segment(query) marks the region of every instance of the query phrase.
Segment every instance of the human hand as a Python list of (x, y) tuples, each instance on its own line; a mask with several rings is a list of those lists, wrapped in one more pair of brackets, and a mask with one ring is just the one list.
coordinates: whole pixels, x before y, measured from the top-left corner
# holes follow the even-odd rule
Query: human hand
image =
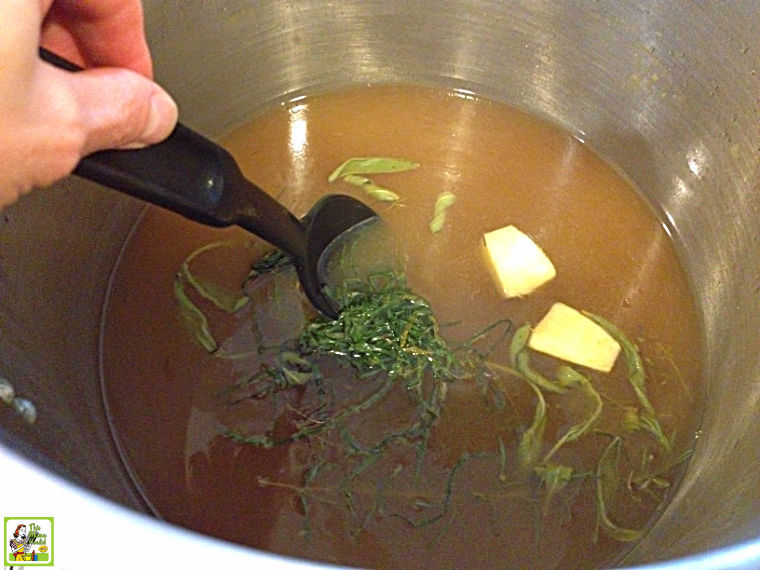
[[(33, 188), (49, 184), (71, 173), (82, 157), (93, 152), (110, 148), (134, 148), (159, 142), (169, 135), (177, 121), (177, 107), (168, 94), (152, 81), (152, 63), (144, 35), (141, 0), (0, 0), (0, 114), (0, 207), (8, 205)], [(43, 62), (37, 57), (40, 45), (87, 69), (76, 73), (67, 72)]]

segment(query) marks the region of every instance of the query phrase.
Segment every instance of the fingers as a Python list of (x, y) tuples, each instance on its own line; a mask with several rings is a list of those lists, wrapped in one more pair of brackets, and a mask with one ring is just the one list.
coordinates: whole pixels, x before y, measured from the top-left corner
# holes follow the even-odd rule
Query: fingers
[(63, 74), (48, 68), (51, 84), (58, 85), (75, 100), (77, 126), (85, 135), (82, 150), (84, 155), (100, 149), (142, 146), (163, 140), (171, 131), (176, 122), (177, 112), (176, 106), (169, 96), (157, 85), (138, 76), (152, 77), (152, 64), (143, 29), (143, 13), (141, 0), (41, 0), (43, 9), (47, 10), (42, 26), (41, 41), (44, 46), (64, 56), (69, 56), (89, 70), (75, 74)]
[(50, 84), (58, 86), (74, 100), (76, 129), (83, 133), (82, 153), (86, 154), (106, 148), (139, 147), (163, 140), (171, 131), (176, 122), (177, 112), (176, 106), (169, 96), (157, 85), (139, 76), (152, 77), (152, 64), (143, 29), (143, 14), (141, 0), (41, 0), (43, 9), (47, 10), (42, 26), (41, 44), (64, 57), (70, 57), (88, 70), (74, 74), (63, 74), (51, 68), (47, 70)]
[(64, 109), (62, 115), (68, 117), (68, 128), (73, 130), (81, 141), (81, 147), (77, 150), (81, 156), (100, 150), (112, 148), (135, 148), (159, 142), (169, 135), (176, 124), (178, 112), (176, 104), (164, 90), (152, 81), (134, 72), (119, 68), (100, 68), (74, 73), (70, 73), (54, 69), (49, 70), (48, 88), (55, 98), (55, 93), (62, 94), (70, 108)]
[(177, 106), (168, 94), (150, 80), (135, 72), (119, 68), (102, 68), (73, 73), (55, 68), (38, 60), (38, 66), (29, 90), (19, 95), (14, 104), (5, 106), (12, 112), (0, 115), (0, 208), (15, 201), (34, 187), (45, 186), (71, 173), (83, 156), (99, 150), (114, 148), (135, 148), (158, 142), (170, 134), (177, 120)]
[(42, 45), (84, 67), (125, 67), (131, 69), (148, 77), (152, 77), (152, 64), (144, 33), (142, 3), (138, 0), (56, 0), (49, 8), (42, 24), (41, 39)]
[[(142, 8), (139, 0), (0, 0), (0, 22), (4, 30), (0, 37), (0, 207), (13, 202), (34, 187), (47, 185), (71, 173), (83, 156), (103, 149), (139, 147), (159, 142), (169, 135), (177, 121), (177, 108), (170, 96), (151, 80), (152, 66), (142, 26)], [(88, 69), (74, 73), (61, 70), (39, 60), (37, 52), (40, 43)]]

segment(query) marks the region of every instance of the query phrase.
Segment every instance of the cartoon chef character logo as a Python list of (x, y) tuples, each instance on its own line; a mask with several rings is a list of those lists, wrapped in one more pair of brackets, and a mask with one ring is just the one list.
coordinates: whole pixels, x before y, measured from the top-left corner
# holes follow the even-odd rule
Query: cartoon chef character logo
[(13, 538), (9, 542), (11, 554), (15, 561), (26, 561), (33, 559), (34, 550), (30, 553), (33, 536), (29, 535), (27, 531), (27, 526), (23, 524), (19, 524), (13, 534)]

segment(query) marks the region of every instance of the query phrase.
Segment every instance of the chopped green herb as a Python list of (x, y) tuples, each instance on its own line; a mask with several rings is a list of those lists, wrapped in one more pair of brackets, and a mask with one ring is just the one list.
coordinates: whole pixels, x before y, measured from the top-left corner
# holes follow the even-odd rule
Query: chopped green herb
[[(654, 458), (653, 455), (645, 450), (643, 454), (639, 474), (633, 471), (629, 474), (627, 484), (628, 488), (632, 493), (636, 493), (649, 490), (653, 487), (660, 489), (668, 489), (671, 485), (670, 481), (665, 478), (665, 474), (687, 460), (692, 454), (694, 450), (688, 449), (676, 458), (655, 470), (651, 470), (651, 463)], [(662, 497), (654, 497), (658, 500)]]
[(373, 181), (366, 177), (352, 174), (344, 176), (343, 179), (348, 183), (358, 187), (365, 191), (370, 196), (378, 201), (387, 202), (394, 202), (399, 200), (400, 198), (397, 194), (385, 188), (375, 184)]
[(540, 455), (543, 444), (543, 439), (546, 422), (546, 405), (545, 400), (541, 391), (534, 383), (529, 381), (528, 383), (534, 391), (537, 397), (537, 402), (531, 426), (521, 434), (517, 450), (521, 466), (525, 469), (530, 469), (537, 463)]
[(437, 198), (434, 207), (434, 213), (429, 225), (431, 232), (436, 233), (441, 231), (445, 222), (447, 209), (454, 204), (456, 199), (455, 195), (447, 191), (440, 194)]
[(419, 164), (409, 160), (384, 157), (359, 157), (346, 160), (328, 176), (329, 183), (340, 179), (363, 190), (374, 199), (384, 202), (395, 202), (400, 199), (399, 195), (392, 191), (373, 182), (367, 175), (392, 173), (408, 171), (418, 168)]
[(544, 498), (543, 509), (543, 514), (546, 515), (549, 507), (553, 498), (563, 490), (571, 480), (573, 475), (573, 469), (566, 465), (549, 463), (537, 466), (533, 469), (546, 487), (546, 494)]
[[(226, 433), (237, 441), (266, 447), (299, 440), (340, 427), (348, 418), (362, 413), (378, 404), (397, 383), (402, 382), (418, 408), (418, 417), (405, 430), (389, 434), (375, 445), (373, 453), (379, 453), (394, 441), (404, 440), (419, 447), (418, 452), (423, 457), (430, 428), (440, 415), (447, 392), (446, 382), (453, 380), (465, 363), (442, 339), (431, 308), (425, 300), (409, 291), (403, 279), (394, 273), (373, 274), (368, 280), (349, 280), (335, 290), (333, 296), (343, 307), (338, 319), (332, 320), (319, 317), (307, 325), (295, 343), (297, 350), (285, 352), (274, 365), (265, 366), (255, 375), (237, 383), (238, 388), (249, 390), (249, 397), (258, 399), (293, 386), (302, 385), (322, 376), (314, 358), (328, 356), (354, 369), (361, 378), (384, 374), (386, 378), (365, 400), (338, 409), (318, 422), (307, 422), (293, 433), (281, 439), (274, 439), (265, 434), (246, 435)], [(432, 383), (432, 387), (424, 388), (426, 380)]]
[(365, 175), (389, 173), (408, 171), (418, 168), (419, 164), (410, 160), (382, 157), (359, 157), (348, 159), (335, 169), (328, 177), (328, 182), (333, 182), (339, 178), (351, 175)]
[(194, 336), (207, 352), (214, 353), (218, 348), (218, 344), (212, 335), (209, 328), (208, 321), (204, 313), (194, 304), (185, 291), (184, 286), (184, 280), (182, 274), (177, 274), (174, 281), (174, 293), (175, 297), (178, 302), (183, 320), (187, 324)]
[(617, 525), (610, 520), (608, 514), (609, 503), (620, 484), (620, 478), (618, 468), (622, 446), (622, 438), (614, 437), (610, 444), (605, 448), (598, 462), (596, 473), (596, 490), (595, 499), (597, 507), (598, 524), (607, 534), (616, 540), (623, 542), (632, 542), (637, 540), (642, 536), (642, 531), (624, 528)]
[[(309, 516), (312, 500), (344, 509), (354, 536), (366, 529), (371, 522), (387, 515), (398, 517), (416, 528), (442, 523), (441, 534), (452, 524), (451, 505), (455, 473), (474, 455), (466, 454), (447, 471), (446, 488), (441, 495), (410, 496), (407, 505), (412, 511), (393, 512), (404, 504), (402, 486), (419, 484), (433, 426), (444, 411), (449, 383), (463, 379), (477, 381), (484, 395), (490, 390), (499, 391), (498, 402), (507, 397), (492, 382), (500, 374), (519, 377), (537, 395), (531, 422), (517, 436), (515, 444), (517, 471), (511, 466), (507, 442), (499, 435), (497, 451), (485, 455), (498, 464), (497, 481), (515, 490), (510, 496), (538, 502), (538, 491), (545, 516), (557, 497), (577, 494), (586, 479), (593, 480), (599, 528), (619, 542), (636, 540), (642, 532), (621, 527), (610, 520), (609, 511), (620, 482), (619, 464), (625, 442), (618, 434), (602, 453), (593, 472), (576, 471), (577, 467), (554, 461), (560, 449), (592, 432), (603, 411), (603, 401), (589, 378), (567, 365), (558, 366), (551, 380), (531, 367), (527, 342), (532, 330), (528, 322), (513, 333), (510, 320), (498, 320), (452, 349), (442, 337), (431, 306), (411, 291), (400, 274), (385, 271), (362, 279), (348, 279), (330, 292), (343, 308), (337, 320), (329, 320), (319, 316), (304, 325), (302, 332), (269, 354), (256, 372), (237, 382), (231, 393), (240, 401), (270, 402), (273, 407), (285, 407), (299, 416), (285, 428), (274, 419), (267, 428), (248, 434), (225, 428), (222, 433), (237, 442), (267, 448), (306, 440), (315, 460), (306, 469), (303, 485), (262, 480), (262, 485), (292, 489), (299, 496), (305, 518)], [(397, 385), (403, 385), (415, 411), (411, 417), (369, 442), (361, 431), (363, 414), (380, 405)], [(621, 434), (643, 429), (656, 434), (654, 410), (644, 391), (643, 365), (634, 346), (621, 342), (629, 361), (629, 374), (641, 408), (622, 405)], [(355, 400), (336, 403), (327, 396), (316, 398), (316, 409), (299, 409), (295, 396), (309, 390), (323, 393), (333, 380), (320, 369), (330, 359), (354, 371), (355, 381), (367, 381), (367, 389)], [(545, 441), (549, 411), (544, 392), (558, 398), (575, 390), (583, 392), (592, 405), (583, 419), (572, 425), (553, 442)], [(183, 285), (190, 284), (199, 295), (207, 299), (182, 270), (177, 277), (175, 294), (199, 341), (212, 353), (217, 348), (204, 316), (187, 295)], [(653, 472), (648, 463), (628, 475), (627, 485), (635, 501), (639, 492), (660, 498), (671, 483), (665, 476), (670, 466)], [(290, 259), (274, 252), (254, 264), (246, 283), (261, 275), (290, 267)], [(381, 482), (368, 484), (370, 470), (394, 468), (394, 478), (403, 477), (397, 488), (386, 489), (392, 478), (381, 478)], [(386, 452), (393, 449), (417, 465), (405, 471), (399, 465), (389, 466)], [(487, 360), (492, 352), (508, 340), (509, 366)], [(498, 493), (478, 490), (472, 492), (485, 500), (498, 500)], [(304, 533), (308, 534), (310, 522), (304, 521)], [(567, 489), (573, 479), (581, 482)], [(395, 502), (385, 503), (393, 495)]]
[(558, 369), (557, 376), (560, 384), (564, 386), (577, 386), (589, 395), (590, 399), (594, 401), (594, 409), (586, 420), (570, 427), (566, 433), (559, 439), (545, 456), (542, 461), (545, 465), (559, 449), (565, 444), (576, 440), (588, 432), (593, 424), (601, 414), (603, 405), (601, 397), (591, 384), (587, 378), (569, 366), (563, 366)]
[(499, 451), (498, 456), (499, 468), (499, 472), (498, 477), (499, 481), (504, 482), (507, 480), (506, 470), (507, 464), (507, 451), (506, 446), (502, 438), (499, 435), (498, 439)]
[(623, 406), (623, 415), (621, 421), (621, 427), (624, 434), (632, 433), (641, 429), (641, 422), (638, 408), (634, 406)]
[(636, 347), (621, 330), (605, 319), (592, 313), (585, 312), (583, 313), (601, 326), (621, 345), (627, 361), (629, 383), (633, 388), (642, 409), (639, 415), (641, 426), (652, 435), (665, 450), (671, 451), (672, 447), (670, 442), (664, 433), (657, 419), (655, 411), (647, 395), (646, 388), (646, 377), (643, 363)]
[(215, 241), (197, 249), (190, 254), (182, 264), (180, 270), (184, 279), (200, 296), (209, 301), (218, 308), (233, 313), (245, 306), (249, 301), (249, 297), (242, 295), (236, 295), (218, 286), (212, 281), (203, 282), (191, 271), (190, 266), (191, 262), (200, 255), (211, 250), (222, 247), (236, 247), (236, 243), (225, 241)]
[(509, 351), (511, 365), (532, 384), (537, 387), (555, 393), (562, 393), (566, 391), (565, 387), (551, 381), (530, 367), (527, 349), (527, 342), (531, 332), (531, 325), (527, 323), (517, 329), (510, 344)]
[(411, 384), (419, 384), (424, 373), (429, 372), (437, 379), (453, 380), (453, 371), (461, 362), (441, 336), (430, 305), (423, 299), (410, 291), (401, 276), (391, 273), (373, 275), (368, 281), (350, 280), (336, 290), (333, 296), (343, 309), (336, 320), (320, 319), (308, 324), (298, 343), (305, 351), (331, 355), (353, 366), (362, 374), (384, 372), (393, 378), (398, 377)]

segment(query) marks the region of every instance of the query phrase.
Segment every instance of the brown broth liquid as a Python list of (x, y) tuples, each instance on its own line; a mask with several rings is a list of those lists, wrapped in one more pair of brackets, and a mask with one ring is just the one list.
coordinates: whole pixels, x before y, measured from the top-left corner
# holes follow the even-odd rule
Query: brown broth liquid
[[(674, 452), (667, 457), (645, 433), (626, 433), (620, 488), (608, 506), (608, 517), (621, 527), (644, 529), (671, 495), (684, 465), (667, 469), (691, 445), (701, 409), (701, 331), (688, 283), (667, 233), (637, 192), (613, 169), (572, 136), (546, 122), (509, 107), (459, 93), (404, 86), (386, 86), (314, 95), (274, 107), (233, 132), (225, 141), (246, 175), (301, 215), (325, 192), (348, 193), (373, 205), (394, 238), (377, 237), (358, 256), (401, 259), (412, 290), (429, 300), (440, 323), (462, 323), (442, 330), (454, 345), (500, 318), (536, 324), (556, 300), (606, 317), (636, 342), (647, 365), (649, 395), (666, 435), (674, 434)], [(604, 411), (590, 435), (564, 446), (553, 459), (583, 474), (544, 506), (546, 491), (534, 478), (521, 475), (514, 455), (519, 435), (532, 423), (536, 396), (522, 380), (508, 376), (494, 380), (506, 404), (500, 409), (482, 395), (473, 381), (452, 382), (444, 411), (433, 429), (420, 479), (414, 479), (414, 454), (402, 449), (368, 469), (352, 489), (352, 507), (347, 507), (347, 493), (335, 492), (336, 476), (321, 476), (305, 503), (292, 487), (302, 485), (313, 450), (307, 441), (266, 450), (234, 442), (220, 434), (219, 425), (254, 433), (266, 425), (262, 403), (247, 400), (231, 407), (223, 389), (259, 367), (259, 355), (230, 360), (209, 357), (181, 322), (172, 281), (185, 257), (209, 242), (224, 240), (236, 245), (212, 249), (193, 260), (193, 271), (235, 292), (264, 247), (241, 231), (208, 229), (156, 208), (149, 208), (126, 246), (112, 282), (102, 344), (104, 389), (114, 433), (138, 488), (159, 517), (200, 531), (274, 552), (350, 565), (389, 568), (439, 568), (592, 567), (615, 563), (628, 546), (597, 530), (594, 470), (611, 432), (619, 433), (624, 407), (637, 405), (622, 355), (609, 375), (585, 371), (604, 401)], [(482, 233), (514, 223), (542, 247), (557, 268), (557, 278), (522, 299), (502, 299), (483, 256)], [(327, 183), (327, 175), (345, 159), (357, 156), (404, 157), (421, 163), (419, 170), (372, 177), (403, 197), (395, 204), (375, 202), (346, 182)], [(256, 351), (251, 309), (229, 316), (198, 299), (222, 348), (229, 352)], [(581, 392), (548, 396), (544, 450), (590, 413), (590, 403)], [(357, 437), (370, 439), (408, 416), (409, 400), (399, 388), (379, 406), (350, 425)], [(298, 333), (299, 317), (289, 321), (261, 306), (253, 311), (260, 319), (261, 343)], [(436, 197), (445, 190), (457, 196), (440, 234), (428, 229)], [(642, 457), (653, 454), (648, 473), (662, 472), (663, 479), (635, 492), (628, 490), (628, 473), (642, 473)], [(331, 396), (351, 402), (373, 386), (346, 377)], [(299, 314), (291, 285), (280, 283), (281, 300)], [(551, 358), (532, 355), (533, 366), (548, 373), (557, 366)], [(505, 342), (490, 358), (507, 364)], [(280, 423), (297, 420), (280, 407)], [(445, 508), (431, 506), (445, 498), (447, 485), (451, 492)]]

